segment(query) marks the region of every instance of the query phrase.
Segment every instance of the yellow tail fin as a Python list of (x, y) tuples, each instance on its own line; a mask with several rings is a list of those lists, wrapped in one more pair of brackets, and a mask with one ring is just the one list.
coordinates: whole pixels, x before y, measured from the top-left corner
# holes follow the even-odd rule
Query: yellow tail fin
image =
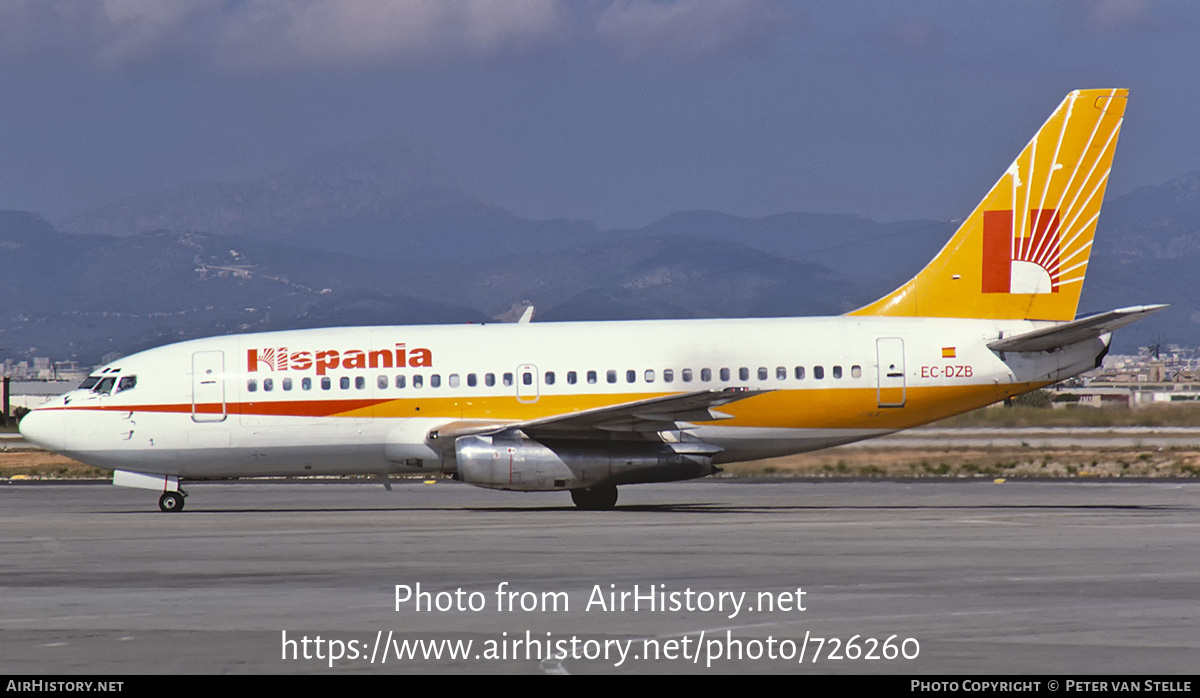
[(940, 252), (919, 274), (895, 291), (849, 315), (1021, 319), (1066, 321), (1074, 319), (1128, 93), (1125, 89), (1075, 90), (1064, 100)]

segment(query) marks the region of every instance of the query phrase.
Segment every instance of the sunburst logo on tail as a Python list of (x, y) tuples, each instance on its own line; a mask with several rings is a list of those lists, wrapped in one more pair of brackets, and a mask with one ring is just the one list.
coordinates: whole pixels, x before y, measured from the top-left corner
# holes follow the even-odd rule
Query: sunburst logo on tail
[(854, 315), (952, 317), (1070, 321), (1075, 316), (1120, 128), (1123, 122), (1127, 92), (1119, 89), (1073, 91), (1064, 99), (962, 224), (946, 246), (918, 275), (885, 297), (850, 313)]
[(1018, 231), (1013, 211), (985, 211), (983, 230), (982, 293), (1019, 293), (1034, 294), (1057, 293), (1063, 280), (1060, 274), (1061, 248), (1059, 233), (1060, 222), (1059, 213), (1056, 209), (1040, 209), (1029, 212), (1026, 218), (1030, 229)]

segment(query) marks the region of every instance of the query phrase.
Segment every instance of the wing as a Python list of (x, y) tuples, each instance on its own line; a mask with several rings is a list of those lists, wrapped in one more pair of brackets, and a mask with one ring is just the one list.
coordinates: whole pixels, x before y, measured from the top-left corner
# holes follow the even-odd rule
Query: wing
[(509, 426), (509, 428), (519, 428), (532, 436), (536, 434), (552, 435), (556, 432), (577, 432), (583, 430), (598, 430), (608, 432), (655, 432), (678, 428), (679, 422), (714, 421), (733, 417), (714, 408), (770, 391), (742, 388), (729, 388), (721, 390), (698, 391), (636, 401), (536, 419)]
[(431, 438), (455, 438), (460, 436), (485, 434), (508, 430), (520, 430), (531, 438), (608, 437), (614, 433), (624, 433), (634, 439), (663, 431), (676, 430), (686, 423), (728, 419), (733, 417), (714, 408), (771, 391), (735, 387), (724, 389), (687, 392), (537, 418), (523, 421), (486, 424), (461, 422), (446, 425), (431, 433)]

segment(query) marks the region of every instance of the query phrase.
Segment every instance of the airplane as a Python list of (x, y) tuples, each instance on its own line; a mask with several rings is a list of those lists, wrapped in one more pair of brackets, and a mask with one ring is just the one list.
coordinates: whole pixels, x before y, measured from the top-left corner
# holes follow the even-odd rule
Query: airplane
[(19, 430), (30, 443), (113, 472), (113, 484), (155, 490), (164, 513), (183, 510), (182, 481), (260, 476), (375, 475), (412, 474), (448, 476), (479, 487), (518, 491), (569, 491), (578, 509), (613, 509), (618, 486), (704, 477), (719, 471), (722, 464), (781, 456), (854, 442), (946, 418), (1046, 386), (1099, 366), (1114, 330), (1166, 307), (1161, 304), (1124, 308), (1076, 319), (1076, 312), (1128, 93), (1124, 89), (1074, 90), (1064, 99), (935, 258), (911, 280), (878, 300), (839, 317), (816, 317), (533, 323), (528, 312), (520, 323), (311, 329), (215, 337), (172, 344), (127, 356), (97, 369), (80, 386), (25, 415)]

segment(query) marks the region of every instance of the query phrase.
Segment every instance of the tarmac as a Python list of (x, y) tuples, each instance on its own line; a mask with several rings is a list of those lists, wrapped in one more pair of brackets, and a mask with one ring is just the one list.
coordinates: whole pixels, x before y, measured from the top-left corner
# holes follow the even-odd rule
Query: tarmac
[(0, 484), (0, 672), (41, 675), (157, 673), (575, 673), (1194, 674), (1200, 635), (1200, 483), (1149, 481), (709, 481), (623, 487), (616, 511), (579, 512), (566, 495), (493, 492), (453, 483), (396, 482), (391, 493), (378, 484), (257, 482), (191, 484), (184, 512), (161, 514), (153, 492), (93, 484)]

